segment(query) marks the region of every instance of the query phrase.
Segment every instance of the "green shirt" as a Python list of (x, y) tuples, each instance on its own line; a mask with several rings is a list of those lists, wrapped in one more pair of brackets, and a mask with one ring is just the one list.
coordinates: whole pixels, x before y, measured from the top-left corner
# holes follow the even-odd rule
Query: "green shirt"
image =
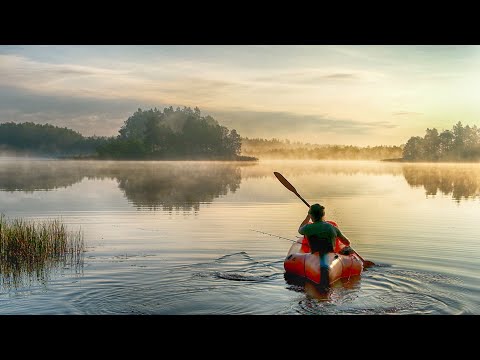
[(325, 239), (331, 241), (333, 249), (335, 246), (335, 241), (336, 237), (343, 235), (340, 230), (336, 227), (329, 223), (324, 221), (319, 221), (317, 222), (311, 223), (301, 226), (298, 230), (300, 234), (304, 235), (308, 238), (312, 235), (316, 235), (321, 239)]

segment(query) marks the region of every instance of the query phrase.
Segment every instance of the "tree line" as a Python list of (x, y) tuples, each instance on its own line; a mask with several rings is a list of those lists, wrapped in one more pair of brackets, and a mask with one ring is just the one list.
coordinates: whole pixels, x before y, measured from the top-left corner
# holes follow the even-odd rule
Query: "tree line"
[(242, 139), (243, 149), (243, 154), (264, 158), (277, 159), (317, 159), (315, 160), (330, 159), (377, 160), (392, 158), (398, 158), (402, 156), (402, 146), (373, 146), (361, 147), (349, 145), (324, 145), (296, 142), (292, 142), (288, 140), (281, 140), (274, 138), (269, 140), (258, 138), (247, 138)]
[(192, 109), (188, 107), (174, 109), (170, 106), (161, 111), (157, 109), (143, 110), (139, 108), (134, 114), (127, 119), (119, 130), (117, 136), (105, 137), (92, 136), (86, 137), (76, 131), (47, 124), (43, 125), (30, 122), (16, 124), (12, 122), (0, 124), (0, 149), (10, 150), (41, 155), (61, 157), (85, 157), (107, 159), (170, 159), (257, 160), (253, 157), (241, 156), (242, 139), (235, 129), (230, 130), (223, 126), (210, 116), (202, 116), (199, 107)]
[(0, 148), (16, 151), (23, 153), (29, 153), (50, 156), (59, 156), (86, 155), (94, 153), (98, 147), (107, 141), (107, 137), (97, 137), (99, 136), (86, 137), (75, 131), (66, 127), (62, 128), (48, 124), (36, 124), (31, 122), (19, 123), (8, 122), (0, 124)]
[(409, 161), (476, 161), (480, 160), (480, 129), (475, 125), (471, 127), (468, 125), (464, 127), (460, 121), (453, 126), (452, 130), (444, 130), (440, 134), (436, 128), (431, 129), (427, 127), (425, 137), (415, 136), (410, 138), (405, 145), (403, 151), (403, 159)]
[(131, 116), (125, 122), (119, 131), (119, 136), (110, 139), (96, 149), (100, 158), (126, 159), (211, 159), (234, 160), (255, 160), (246, 158), (240, 156), (242, 143), (241, 138), (235, 129), (230, 130), (226, 127), (220, 125), (212, 116), (202, 116), (199, 107), (192, 109), (188, 107), (174, 109), (170, 106), (161, 111), (156, 108), (144, 111), (140, 108)]
[(219, 124), (212, 116), (202, 116), (199, 108), (182, 107), (174, 109), (170, 106), (160, 110), (156, 108), (147, 110), (139, 109), (127, 119), (119, 130), (117, 137), (94, 136), (86, 137), (71, 129), (45, 124), (5, 122), (0, 124), (0, 150), (4, 149), (35, 154), (60, 157), (85, 157), (107, 159), (135, 159), (244, 160), (254, 160), (258, 158), (287, 159), (355, 159), (364, 160), (401, 159), (405, 161), (480, 161), (480, 130), (476, 125), (464, 127), (460, 121), (450, 130), (444, 130), (440, 134), (436, 128), (427, 128), (424, 137), (412, 136), (404, 146), (373, 146), (361, 147), (349, 145), (324, 145), (294, 142), (288, 140), (251, 138), (242, 138), (235, 129), (230, 130)]

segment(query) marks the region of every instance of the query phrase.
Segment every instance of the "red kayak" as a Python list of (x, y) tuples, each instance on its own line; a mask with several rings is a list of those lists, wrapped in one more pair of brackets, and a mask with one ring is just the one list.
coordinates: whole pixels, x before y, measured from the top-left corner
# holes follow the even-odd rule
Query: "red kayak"
[[(320, 261), (318, 253), (311, 253), (308, 241), (305, 236), (292, 245), (284, 261), (284, 266), (285, 270), (288, 274), (292, 274), (306, 278), (318, 284), (320, 283)], [(337, 237), (334, 252), (327, 254), (329, 266), (329, 284), (333, 283), (341, 278), (348, 278), (352, 276), (360, 275), (363, 270), (363, 264), (360, 258), (353, 252), (344, 252), (345, 245)], [(336, 227), (338, 225), (332, 221), (327, 221)]]

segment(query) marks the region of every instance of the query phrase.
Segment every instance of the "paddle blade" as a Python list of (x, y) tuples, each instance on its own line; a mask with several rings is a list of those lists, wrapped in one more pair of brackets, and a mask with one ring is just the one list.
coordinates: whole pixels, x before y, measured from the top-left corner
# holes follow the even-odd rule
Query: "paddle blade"
[(376, 264), (371, 261), (365, 260), (363, 263), (363, 267), (366, 268), (370, 267), (375, 266), (375, 265)]
[(295, 193), (297, 193), (296, 189), (279, 173), (278, 172), (274, 172), (274, 174), (281, 183), (289, 190)]

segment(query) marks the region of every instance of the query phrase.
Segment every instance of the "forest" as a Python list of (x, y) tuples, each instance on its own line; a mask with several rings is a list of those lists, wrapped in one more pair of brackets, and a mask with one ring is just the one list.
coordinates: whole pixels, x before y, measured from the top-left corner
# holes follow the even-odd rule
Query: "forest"
[(62, 128), (48, 124), (36, 124), (31, 122), (19, 123), (8, 122), (4, 123), (0, 123), (0, 153), (2, 150), (8, 153), (60, 157), (89, 155), (95, 153), (97, 148), (106, 142), (108, 138), (99, 136), (86, 137), (75, 131), (66, 127)]
[(459, 122), (453, 126), (452, 130), (445, 130), (440, 133), (436, 128), (427, 128), (424, 137), (412, 136), (405, 145), (395, 146), (382, 145), (361, 147), (350, 145), (328, 145), (293, 142), (288, 140), (241, 137), (237, 131), (221, 125), (210, 115), (202, 116), (200, 109), (187, 107), (173, 109), (171, 106), (160, 110), (156, 108), (147, 110), (137, 109), (122, 125), (116, 136), (84, 136), (76, 131), (47, 124), (0, 122), (0, 152), (5, 151), (16, 154), (25, 154), (65, 158), (80, 158), (130, 160), (236, 160), (281, 159), (343, 160), (376, 160), (397, 159), (401, 161), (426, 161), (435, 162), (476, 161), (480, 160), (480, 129), (475, 126), (464, 126)]
[(460, 121), (453, 126), (452, 130), (444, 130), (440, 134), (436, 128), (427, 128), (424, 137), (416, 136), (411, 137), (404, 146), (403, 153), (403, 160), (408, 161), (425, 161), (434, 162), (443, 161), (447, 162), (464, 161), (476, 161), (480, 160), (480, 129), (475, 125), (471, 127), (468, 125), (464, 127)]
[(402, 146), (371, 146), (361, 147), (349, 145), (325, 145), (295, 142), (291, 142), (288, 140), (281, 140), (274, 138), (270, 140), (255, 138), (244, 138), (242, 141), (242, 154), (249, 156), (256, 156), (265, 159), (299, 159), (332, 160), (379, 160), (397, 158), (402, 157)]
[(199, 108), (195, 107), (192, 111), (191, 107), (178, 108), (168, 107), (161, 111), (156, 108), (144, 111), (139, 109), (127, 119), (119, 131), (119, 136), (110, 139), (97, 148), (98, 158), (123, 159), (155, 159), (159, 160), (166, 159), (173, 160), (178, 159), (201, 160), (257, 160), (255, 159), (241, 156), (242, 141), (240, 136), (235, 129), (230, 130), (224, 126), (221, 126), (212, 116), (202, 116)]
[(223, 126), (210, 116), (202, 116), (199, 108), (192, 109), (188, 107), (180, 108), (167, 107), (162, 111), (156, 108), (147, 110), (138, 109), (134, 114), (127, 119), (119, 130), (117, 136), (105, 137), (92, 136), (86, 137), (76, 131), (47, 124), (42, 125), (29, 122), (17, 124), (10, 122), (0, 124), (0, 149), (9, 153), (61, 157), (111, 159), (148, 160), (257, 160), (256, 158), (241, 155), (242, 139), (235, 129), (230, 130)]

